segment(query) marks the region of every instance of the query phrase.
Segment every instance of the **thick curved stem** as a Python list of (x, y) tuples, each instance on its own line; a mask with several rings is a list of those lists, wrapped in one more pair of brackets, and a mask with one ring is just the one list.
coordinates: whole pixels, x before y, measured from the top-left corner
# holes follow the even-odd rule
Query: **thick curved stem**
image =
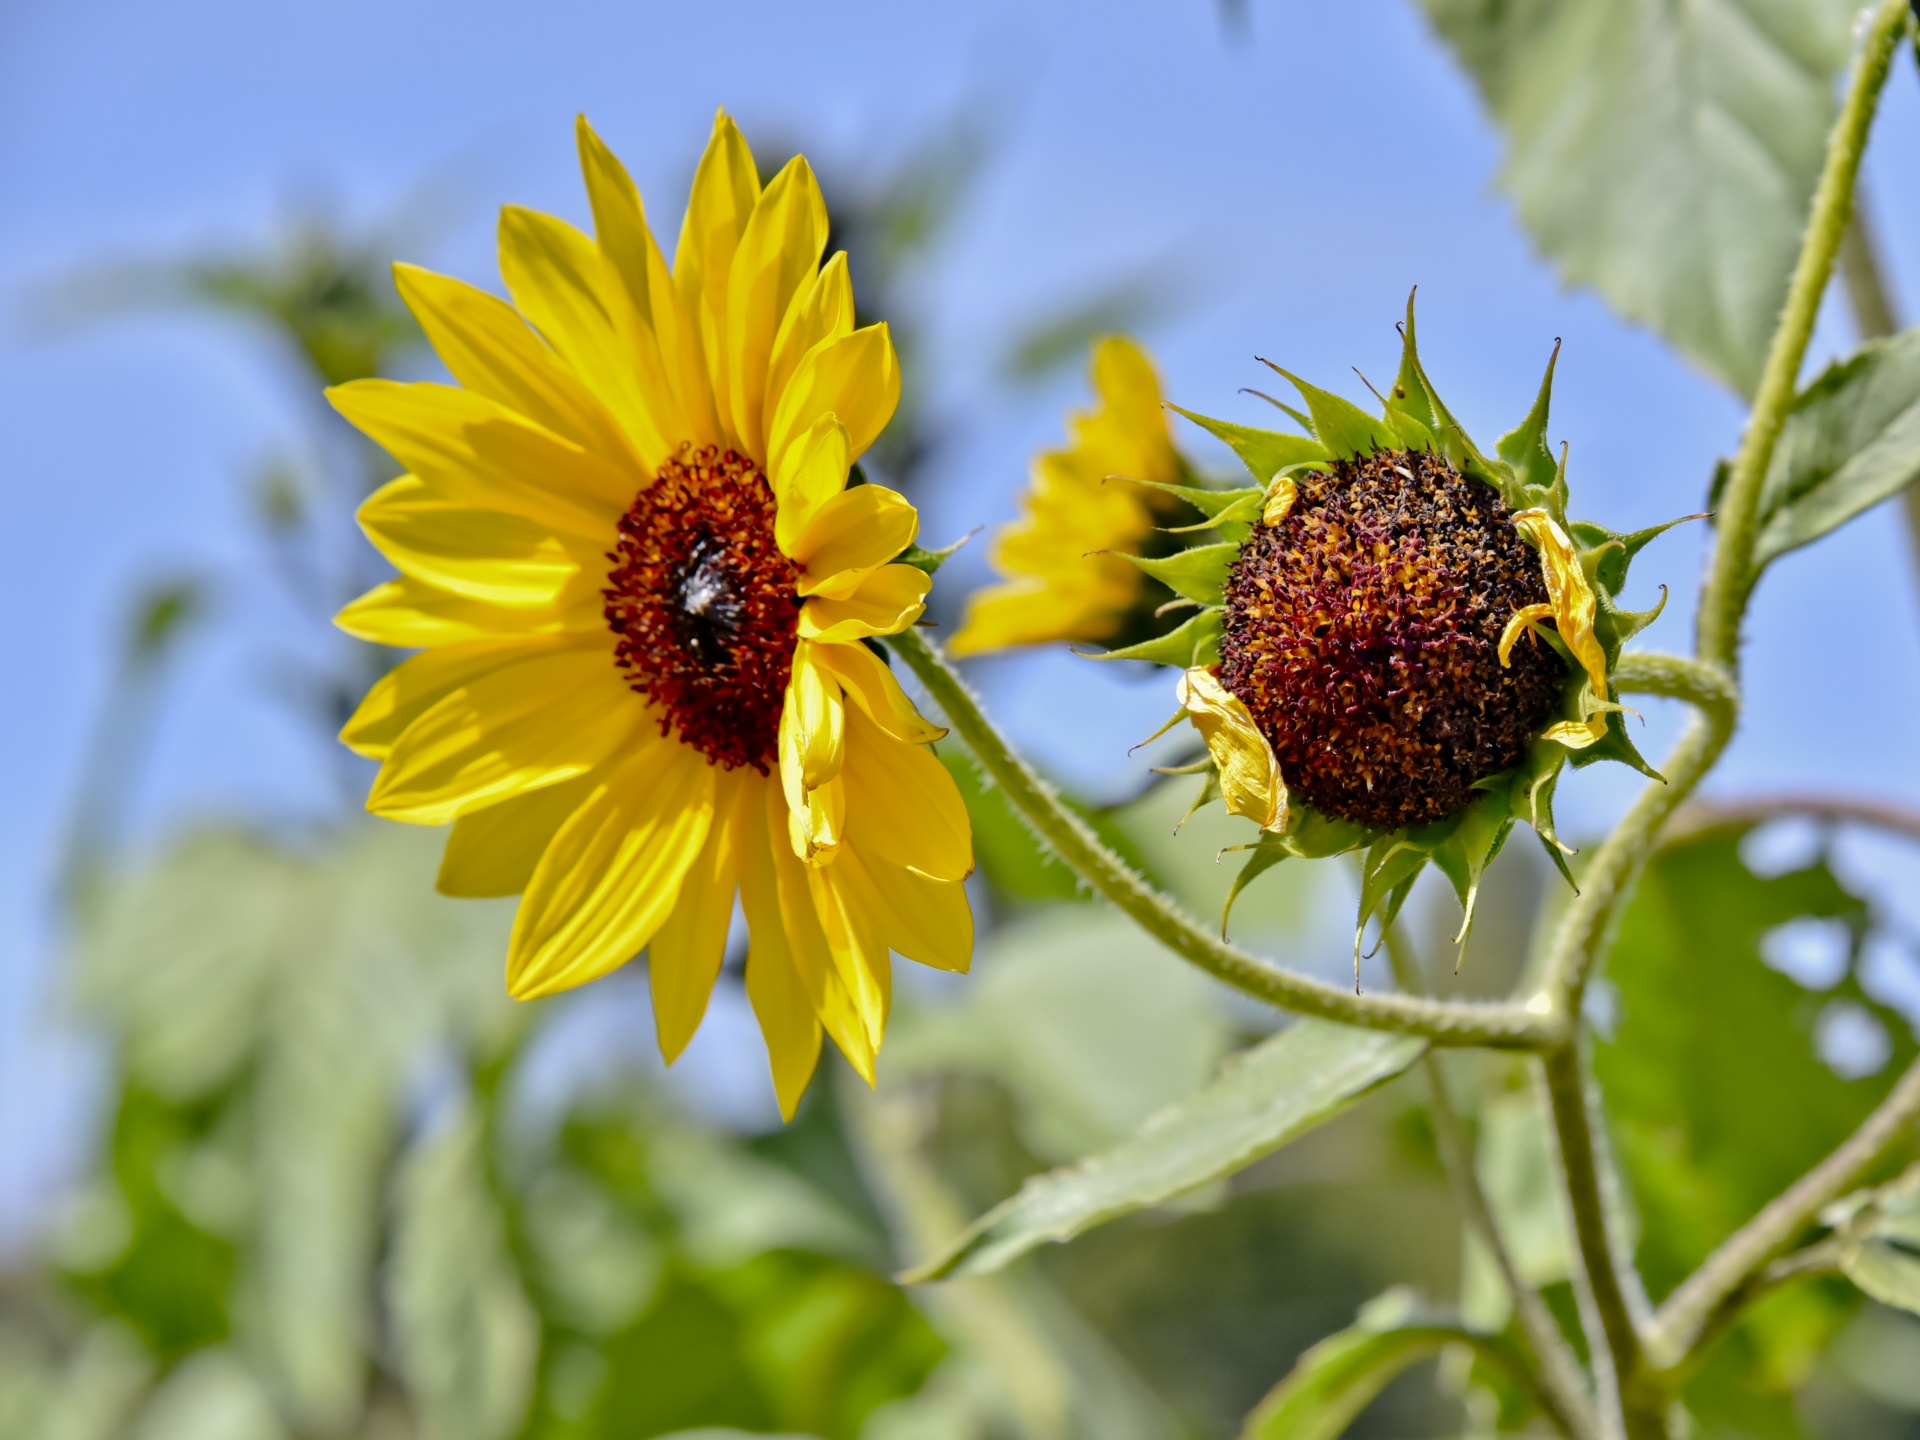
[(1699, 611), (1698, 652), (1703, 659), (1732, 667), (1736, 657), (1740, 625), (1755, 576), (1751, 558), (1758, 532), (1761, 490), (1793, 398), (1821, 303), (1850, 220), (1859, 166), (1892, 56), (1909, 23), (1908, 0), (1883, 0), (1874, 10), (1834, 128), (1785, 305), (1771, 342), (1751, 414), (1717, 514), (1718, 536)]
[(921, 631), (911, 630), (885, 637), (885, 643), (911, 667), (984, 768), (1030, 825), (1080, 876), (1173, 951), (1225, 983), (1276, 1007), (1349, 1025), (1425, 1037), (1437, 1044), (1532, 1050), (1557, 1041), (1560, 1032), (1526, 1005), (1445, 1002), (1401, 994), (1362, 995), (1274, 966), (1213, 935), (1127, 865), (1057, 795), (1008, 744), (987, 718), (961, 676)]

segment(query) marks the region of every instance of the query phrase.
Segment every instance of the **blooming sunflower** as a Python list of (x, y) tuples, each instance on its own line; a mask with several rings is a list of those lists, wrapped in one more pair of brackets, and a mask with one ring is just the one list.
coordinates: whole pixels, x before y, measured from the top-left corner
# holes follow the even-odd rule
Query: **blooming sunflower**
[(1107, 483), (1116, 474), (1172, 486), (1189, 479), (1191, 471), (1172, 444), (1158, 378), (1146, 354), (1125, 337), (1108, 336), (1093, 344), (1090, 372), (1097, 408), (1069, 416), (1070, 445), (1036, 454), (1021, 519), (1000, 529), (991, 557), (994, 569), (1010, 579), (972, 594), (962, 625), (948, 643), (950, 653), (961, 656), (1060, 639), (1124, 645), (1163, 632), (1166, 604), (1179, 598), (1126, 557), (1163, 554), (1173, 548), (1162, 529), (1187, 508), (1170, 492)]
[(1530, 414), (1486, 455), (1441, 402), (1419, 360), (1410, 299), (1398, 376), (1378, 416), (1281, 371), (1300, 393), (1305, 411), (1282, 405), (1307, 433), (1287, 435), (1184, 413), (1233, 447), (1258, 483), (1235, 491), (1177, 490), (1208, 514), (1222, 540), (1136, 563), (1195, 603), (1198, 611), (1174, 633), (1100, 657), (1147, 659), (1181, 669), (1174, 725), (1186, 718), (1207, 746), (1200, 805), (1215, 798), (1262, 829), (1227, 903), (1262, 871), (1286, 858), (1365, 850), (1356, 950), (1370, 917), (1389, 923), (1428, 860), (1449, 877), (1464, 909), (1459, 941), (1467, 936), (1481, 876), (1517, 819), (1528, 821), (1571, 882), (1551, 813), (1562, 768), (1616, 759), (1652, 775), (1626, 732), (1613, 675), (1624, 642), (1652, 622), (1661, 606), (1635, 613), (1616, 604), (1631, 558), (1669, 524), (1624, 536), (1568, 517), (1564, 448), (1557, 462), (1546, 442), (1552, 361)]
[(926, 745), (943, 733), (920, 716), (868, 641), (915, 623), (930, 589), (927, 571), (897, 561), (916, 537), (916, 511), (894, 490), (848, 482), (852, 464), (887, 424), (900, 386), (886, 325), (857, 328), (844, 253), (821, 265), (828, 215), (807, 161), (797, 157), (763, 188), (745, 140), (722, 112), (696, 174), (672, 269), (663, 261), (628, 173), (582, 119), (577, 130), (595, 235), (526, 209), (503, 210), (499, 253), (511, 305), (445, 277), (397, 266), (398, 286), (458, 385), (357, 381), (328, 392), (333, 404), (407, 470), (360, 508), (363, 530), (402, 574), (344, 609), (340, 626), (375, 643), (423, 649), (376, 684), (341, 733), (345, 744), (381, 762), (367, 807), (394, 820), (453, 825), (438, 884), (454, 896), (522, 895), (506, 958), (509, 991), (524, 999), (582, 985), (648, 950), (659, 1047), (671, 1062), (697, 1030), (722, 961), (737, 893), (750, 935), (745, 985), (766, 1040), (779, 1104), (790, 1117), (816, 1065), (824, 1029), (870, 1082), (890, 1000), (890, 950), (944, 970), (967, 968), (973, 928), (961, 881), (972, 867), (969, 823), (955, 785)]

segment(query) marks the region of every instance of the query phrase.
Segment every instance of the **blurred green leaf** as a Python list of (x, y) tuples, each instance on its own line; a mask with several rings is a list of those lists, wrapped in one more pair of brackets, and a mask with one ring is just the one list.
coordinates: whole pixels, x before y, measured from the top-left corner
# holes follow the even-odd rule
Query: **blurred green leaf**
[[(1824, 998), (1763, 963), (1761, 947), (1770, 930), (1805, 917), (1831, 918), (1844, 967), (1867, 921), (1865, 905), (1845, 890), (1824, 862), (1765, 879), (1750, 872), (1740, 858), (1741, 831), (1721, 829), (1659, 851), (1624, 913), (1606, 965), (1618, 1004), (1617, 1031), (1595, 1046), (1595, 1069), (1606, 1095), (1614, 1137), (1641, 1221), (1637, 1261), (1655, 1299), (1667, 1293), (1721, 1241), (1842, 1141), (1874, 1107), (1917, 1048), (1905, 1021), (1864, 995), (1855, 976), (1845, 970)], [(1742, 1339), (1753, 1361), (1742, 1382), (1748, 1390), (1780, 1394), (1793, 1386), (1849, 1311), (1843, 1293), (1817, 1286), (1801, 1286), (1776, 1296), (1742, 1321)], [(1819, 1015), (1833, 999), (1856, 1004), (1887, 1030), (1892, 1062), (1876, 1075), (1845, 1080), (1820, 1058), (1814, 1037)]]
[(1501, 1341), (1439, 1316), (1423, 1315), (1411, 1295), (1393, 1290), (1364, 1308), (1356, 1325), (1313, 1346), (1247, 1419), (1240, 1440), (1335, 1440), (1402, 1370), (1451, 1346), (1466, 1345), (1514, 1373), (1524, 1374), (1524, 1367)]
[(256, 1374), (233, 1352), (223, 1347), (200, 1351), (171, 1372), (149, 1401), (130, 1440), (281, 1440), (288, 1435)]
[(1405, 1070), (1425, 1051), (1424, 1041), (1304, 1019), (1229, 1061), (1218, 1079), (1195, 1095), (1154, 1115), (1136, 1135), (1109, 1151), (1027, 1181), (1018, 1193), (980, 1218), (939, 1255), (915, 1270), (913, 1280), (992, 1273), (1044, 1242), (1063, 1242), (1087, 1229), (1227, 1177), (1335, 1115), (1363, 1095)]
[(1784, 425), (1762, 493), (1761, 528), (1755, 551), (1755, 566), (1764, 566), (1789, 551), (1811, 543), (1904, 488), (1920, 474), (1920, 328), (1871, 342), (1846, 359), (1832, 365), (1797, 397)]
[(1122, 280), (1039, 321), (1018, 335), (1008, 347), (1001, 366), (1006, 377), (1017, 382), (1034, 383), (1064, 368), (1083, 364), (1091, 346), (1103, 335), (1136, 333), (1169, 311), (1177, 297), (1162, 271), (1157, 270)]
[(1621, 315), (1648, 326), (1745, 395), (1753, 392), (1786, 290), (1834, 112), (1834, 78), (1846, 59), (1855, 0), (1723, 0), (1680, 7), (1660, 0), (1421, 0), (1430, 19), (1471, 75), (1509, 144), (1500, 176), (1529, 232), (1569, 283), (1592, 285)]
[(506, 1249), (501, 1220), (487, 1181), (480, 1116), (464, 1103), (428, 1142), (412, 1150), (397, 1179), (394, 1228), (387, 1286), (401, 1366), (416, 1408), (422, 1440), (499, 1440), (516, 1433), (530, 1395), (540, 1330)]

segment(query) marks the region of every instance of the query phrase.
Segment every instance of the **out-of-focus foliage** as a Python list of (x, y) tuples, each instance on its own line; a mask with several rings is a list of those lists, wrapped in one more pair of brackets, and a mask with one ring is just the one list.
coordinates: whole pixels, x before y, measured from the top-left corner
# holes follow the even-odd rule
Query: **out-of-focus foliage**
[(1619, 313), (1658, 332), (1695, 362), (1747, 395), (1756, 387), (1769, 338), (1783, 303), (1834, 112), (1833, 80), (1846, 59), (1855, 0), (1718, 0), (1686, 6), (1659, 0), (1420, 0), (1434, 25), (1475, 81), (1509, 144), (1501, 175), (1524, 225), (1567, 281), (1592, 285)]

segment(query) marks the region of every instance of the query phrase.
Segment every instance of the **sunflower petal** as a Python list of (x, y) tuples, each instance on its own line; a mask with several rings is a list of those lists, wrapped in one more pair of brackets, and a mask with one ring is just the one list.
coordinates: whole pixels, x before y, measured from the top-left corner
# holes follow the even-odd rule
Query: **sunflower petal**
[(377, 549), (402, 572), (464, 598), (507, 607), (558, 606), (593, 552), (526, 518), (441, 499), (416, 477), (402, 476), (382, 487), (364, 502), (356, 514), (362, 529)]
[(604, 624), (598, 605), (577, 603), (565, 608), (508, 608), (477, 601), (443, 590), (407, 575), (373, 588), (338, 612), (333, 623), (346, 633), (371, 643), (403, 649), (411, 649), (477, 640), (555, 633), (566, 628), (590, 629)]
[(508, 988), (516, 999), (529, 999), (582, 985), (621, 966), (640, 952), (674, 909), (683, 879), (704, 845), (714, 812), (714, 768), (695, 750), (667, 739), (645, 746), (602, 775), (583, 804), (554, 837), (529, 881), (509, 939)]
[(797, 592), (802, 595), (820, 594), (830, 598), (843, 598), (853, 592), (867, 573), (894, 559), (912, 543), (918, 532), (917, 509), (897, 492), (879, 485), (862, 485), (836, 493), (816, 512), (792, 554), (804, 571)]
[(365, 757), (384, 761), (393, 744), (411, 724), (449, 694), (486, 673), (527, 655), (531, 649), (525, 640), (493, 639), (437, 647), (402, 662), (375, 682), (338, 735), (344, 746)]
[(726, 407), (739, 450), (749, 455), (764, 456), (769, 367), (779, 326), (816, 274), (828, 234), (826, 206), (806, 158), (796, 155), (758, 197), (731, 261), (726, 307)]
[(520, 516), (601, 543), (644, 480), (630, 469), (609, 462), (474, 392), (444, 385), (366, 379), (331, 388), (326, 396), (337, 410), (443, 498)]
[[(849, 1000), (853, 1018), (868, 1051), (876, 1055), (881, 1046), (891, 1001), (891, 964), (889, 951), (875, 908), (860, 903), (857, 880), (850, 884), (837, 865), (807, 869), (807, 883), (835, 966), (834, 973)], [(861, 1072), (872, 1083), (871, 1061)], [(844, 1050), (838, 1029), (829, 1028)]]
[(921, 716), (885, 662), (863, 644), (817, 645), (814, 650), (819, 663), (831, 671), (847, 695), (876, 726), (894, 739), (911, 744), (925, 744), (942, 738), (948, 731)]
[(726, 332), (727, 293), (734, 253), (761, 191), (757, 169), (750, 151), (734, 122), (723, 109), (716, 112), (711, 139), (697, 167), (675, 255), (674, 278), (686, 310), (693, 319), (710, 374), (716, 374)]
[(477, 675), (444, 696), (409, 725), (390, 749), (366, 803), (371, 812), (412, 823), (440, 824), (469, 811), (585, 773), (610, 758), (623, 744), (636, 743), (653, 728), (642, 701), (621, 683), (606, 645), (557, 644), (529, 641), (506, 663)]
[(1225, 688), (1210, 669), (1196, 666), (1182, 673), (1176, 697), (1206, 745), (1218, 771), (1221, 794), (1229, 812), (1254, 820), (1263, 830), (1277, 829), (1287, 824), (1288, 796), (1275, 756), (1241, 700)]
[(761, 783), (744, 772), (714, 769), (714, 817), (703, 849), (684, 877), (677, 903), (650, 943), (648, 964), (657, 1039), (662, 1056), (670, 1064), (681, 1054), (701, 1023), (725, 954), (741, 864), (744, 807), (758, 803)]
[[(783, 1116), (790, 1121), (816, 1067), (821, 1047), (822, 1031), (811, 996), (803, 978), (782, 910), (773, 859), (773, 847), (785, 843), (782, 838), (770, 837), (764, 806), (743, 818), (740, 894), (751, 937), (745, 975), (746, 990), (767, 1045), (774, 1086)], [(824, 950), (824, 936), (815, 943)]]
[(595, 780), (591, 774), (570, 781), (544, 787), (454, 819), (435, 884), (442, 894), (465, 898), (485, 898), (517, 895), (524, 890), (538, 862), (556, 832), (586, 799)]
[(819, 511), (845, 489), (851, 463), (848, 435), (835, 416), (822, 416), (791, 451), (788, 464), (779, 472), (769, 472), (769, 483), (776, 500), (775, 542), (791, 557)]
[(1513, 515), (1512, 524), (1539, 550), (1543, 574), (1559, 635), (1589, 675), (1595, 697), (1603, 702), (1609, 698), (1605, 654), (1594, 632), (1597, 609), (1596, 597), (1584, 573), (1571, 540), (1542, 508), (1529, 508)]
[(619, 423), (649, 473), (665, 461), (681, 438), (675, 425), (665, 424), (647, 396), (660, 400), (672, 393), (661, 373), (657, 353), (651, 353), (630, 334), (624, 335), (606, 291), (619, 289), (594, 241), (554, 217), (511, 206), (503, 208), (500, 225), (500, 268), (515, 305)]
[(846, 756), (841, 773), (847, 796), (847, 837), (868, 855), (880, 855), (937, 880), (963, 880), (973, 869), (970, 823), (957, 787), (946, 767), (926, 747), (893, 740), (856, 708), (847, 712)]
[(828, 260), (796, 303), (789, 307), (773, 346), (765, 390), (767, 411), (777, 409), (778, 402), (803, 358), (815, 347), (827, 341), (836, 340), (852, 332), (856, 317), (846, 253), (839, 250)]
[(848, 431), (851, 459), (857, 459), (881, 433), (898, 404), (901, 377), (887, 326), (883, 321), (818, 345), (803, 358), (777, 401), (768, 425), (767, 452), (770, 479), (783, 474), (789, 462), (788, 453), (824, 415), (835, 415)]
[(955, 973), (968, 972), (975, 930), (963, 883), (934, 880), (850, 846), (845, 847), (832, 868), (853, 900), (875, 918), (889, 948), (920, 964)]
[(931, 586), (931, 577), (915, 566), (891, 563), (866, 574), (845, 598), (812, 597), (802, 607), (797, 631), (802, 638), (831, 643), (845, 643), (867, 637), (898, 633), (922, 616)]
[[(839, 843), (843, 809), (838, 786), (832, 786), (844, 760), (844, 706), (837, 678), (817, 657), (818, 646), (803, 640), (796, 646), (779, 728), (779, 769), (796, 853), (810, 863), (822, 863)], [(832, 794), (818, 794), (831, 786)]]
[(625, 437), (594, 395), (568, 369), (510, 305), (480, 289), (410, 264), (394, 265), (396, 287), (447, 368), (461, 385), (506, 407), (607, 460), (618, 462), (632, 456)]

